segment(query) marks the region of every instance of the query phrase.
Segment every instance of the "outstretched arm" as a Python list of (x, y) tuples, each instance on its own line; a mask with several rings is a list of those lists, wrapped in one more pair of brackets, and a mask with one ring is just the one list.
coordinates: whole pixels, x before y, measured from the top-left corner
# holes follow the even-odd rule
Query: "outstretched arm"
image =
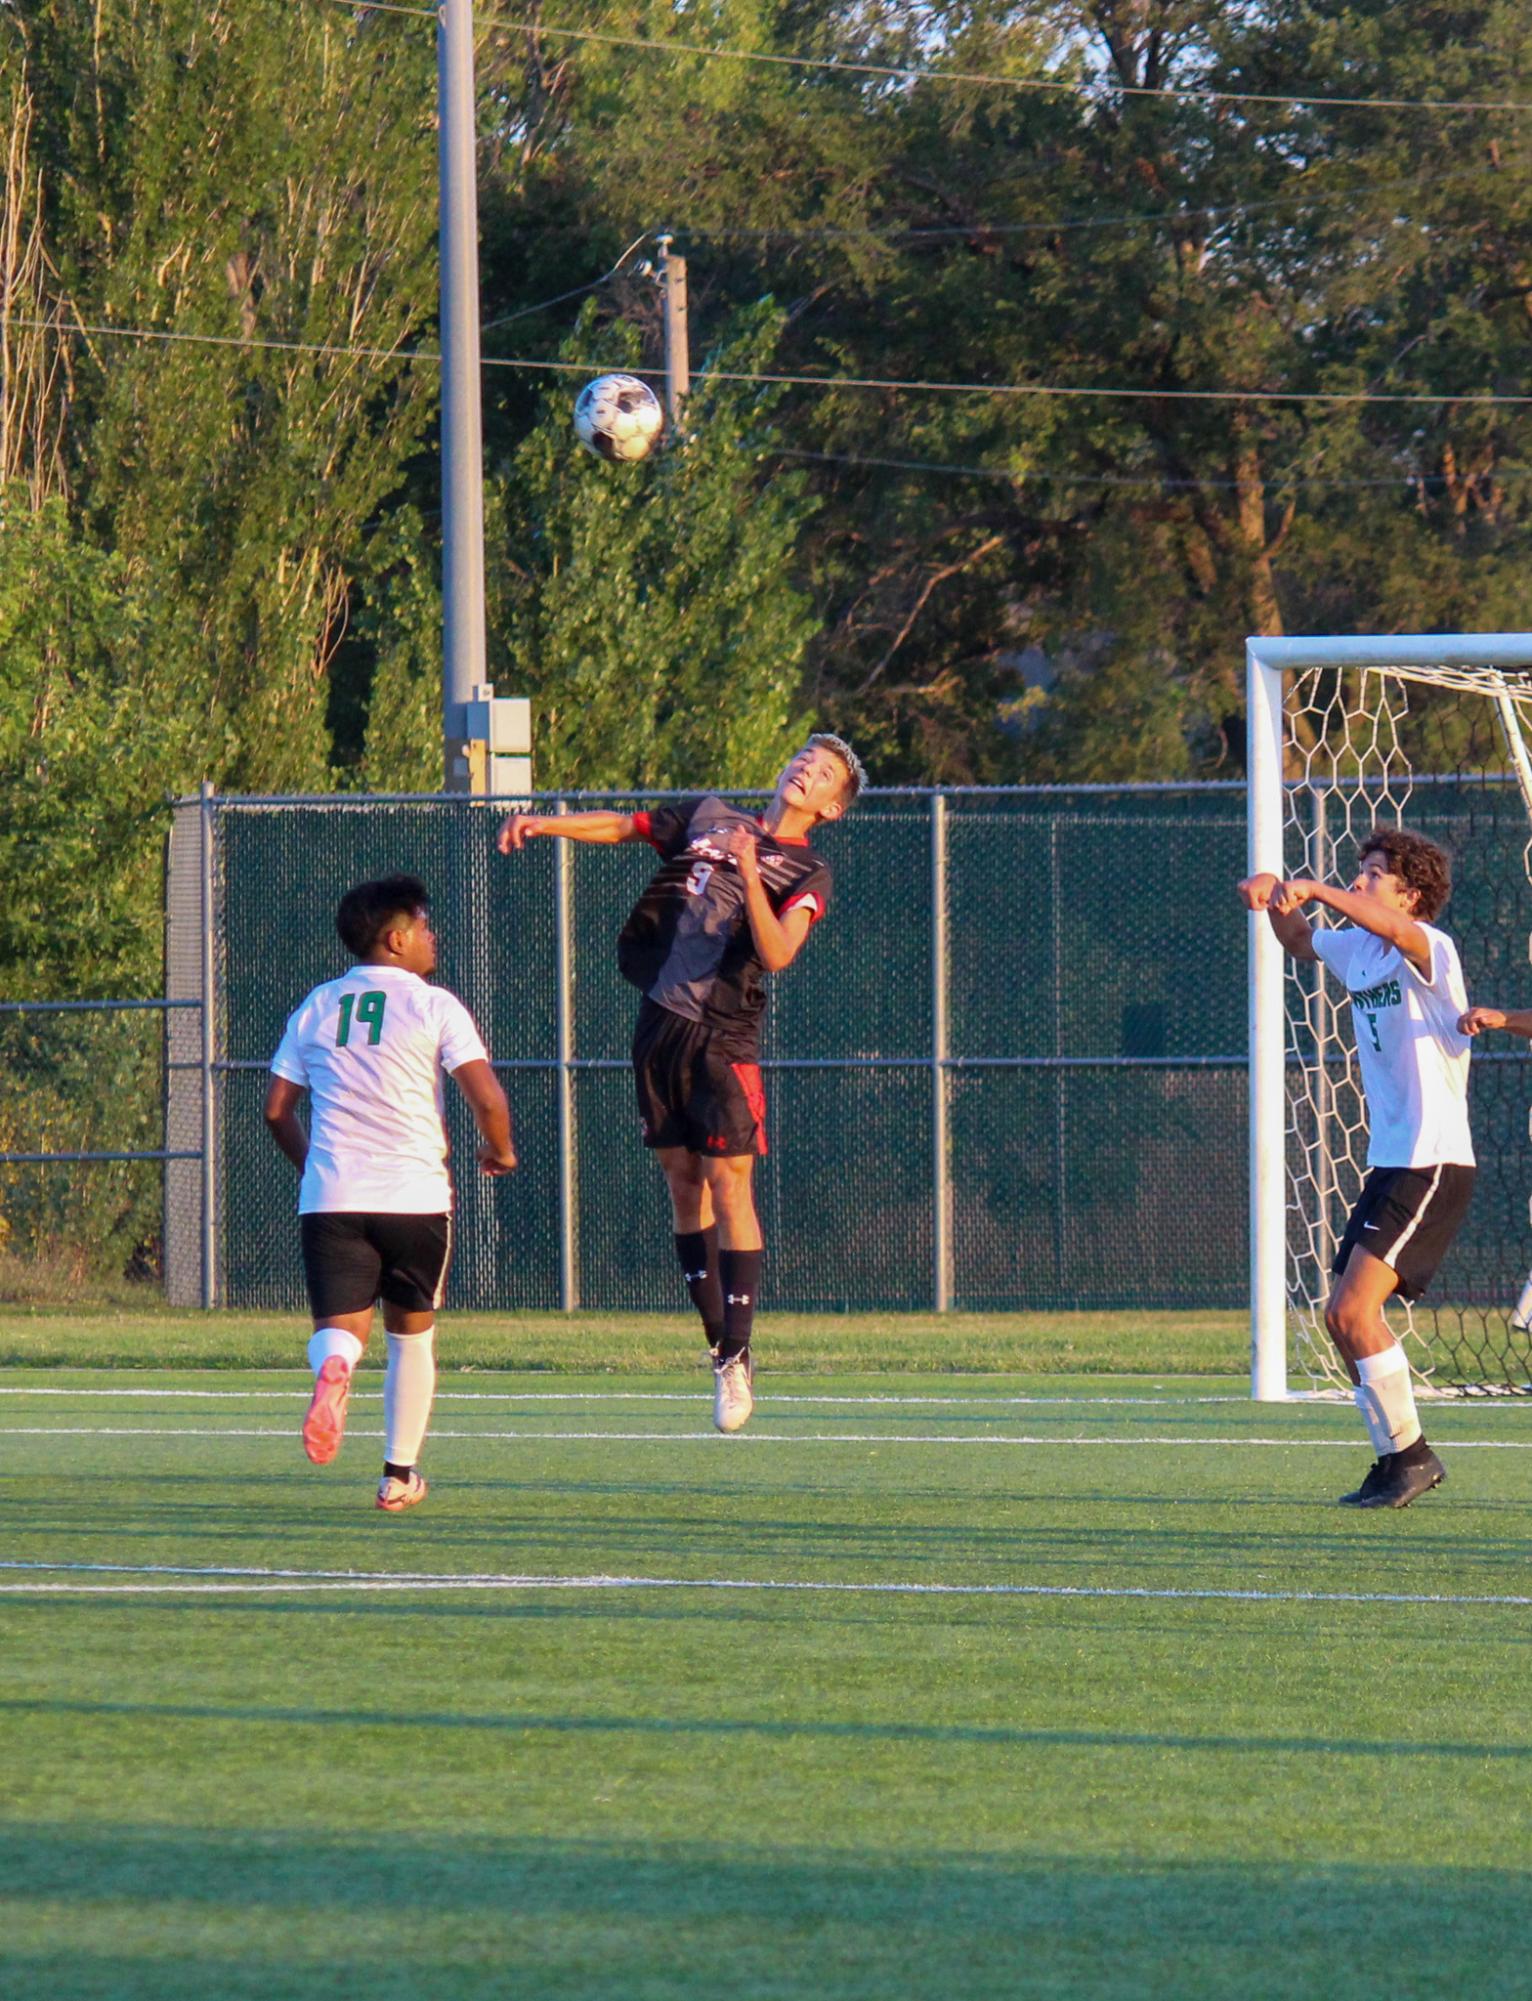
[(479, 1166), (486, 1175), (496, 1177), (513, 1171), (518, 1163), (512, 1136), (510, 1110), (505, 1094), (488, 1060), (472, 1058), (451, 1073), (467, 1102), (481, 1137), (477, 1157)]
[(1314, 901), (1334, 910), (1349, 923), (1367, 931), (1396, 947), (1419, 973), (1429, 979), (1431, 972), (1431, 945), (1424, 927), (1412, 916), (1382, 904), (1375, 899), (1307, 879), (1297, 879), (1281, 883), (1272, 896), (1272, 907), (1297, 914), (1303, 904)]
[(1238, 892), (1247, 909), (1266, 912), (1272, 929), (1283, 949), (1291, 956), (1299, 960), (1314, 961), (1318, 956), (1313, 948), (1310, 925), (1299, 909), (1281, 909), (1275, 899), (1284, 886), (1280, 878), (1264, 871), (1246, 879), (1238, 885)]
[(529, 839), (536, 837), (557, 837), (595, 844), (616, 844), (643, 838), (633, 816), (612, 812), (595, 811), (586, 813), (546, 816), (514, 812), (506, 816), (497, 833), (496, 845), (500, 853), (505, 854), (520, 850)]
[(1485, 1006), (1476, 1006), (1469, 1009), (1460, 1017), (1457, 1025), (1460, 1033), (1472, 1037), (1485, 1030), (1503, 1030), (1532, 1040), (1532, 1010), (1503, 1010)]
[(264, 1118), (272, 1137), (289, 1160), (301, 1172), (305, 1166), (308, 1147), (308, 1136), (295, 1111), (304, 1087), (278, 1076), (272, 1076), (264, 1107)]

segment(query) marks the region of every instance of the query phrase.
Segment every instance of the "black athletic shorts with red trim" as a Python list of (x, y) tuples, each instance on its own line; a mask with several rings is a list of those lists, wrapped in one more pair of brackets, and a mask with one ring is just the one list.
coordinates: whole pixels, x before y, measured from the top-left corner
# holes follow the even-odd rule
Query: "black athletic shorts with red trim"
[(312, 1314), (317, 1320), (369, 1310), (379, 1300), (408, 1312), (432, 1312), (441, 1306), (451, 1256), (453, 1223), (450, 1214), (398, 1214), (371, 1212), (313, 1212), (300, 1216), (303, 1265)]
[(705, 1026), (646, 999), (633, 1032), (632, 1062), (644, 1144), (652, 1148), (677, 1147), (712, 1157), (764, 1156), (767, 1151), (764, 1090), (758, 1063), (740, 1060), (721, 1045), (717, 1034)]
[(1332, 1270), (1343, 1274), (1353, 1247), (1361, 1246), (1396, 1272), (1398, 1295), (1407, 1301), (1420, 1297), (1433, 1277), (1464, 1218), (1473, 1189), (1476, 1169), (1467, 1165), (1441, 1164), (1414, 1168), (1375, 1167), (1369, 1173), (1336, 1252)]

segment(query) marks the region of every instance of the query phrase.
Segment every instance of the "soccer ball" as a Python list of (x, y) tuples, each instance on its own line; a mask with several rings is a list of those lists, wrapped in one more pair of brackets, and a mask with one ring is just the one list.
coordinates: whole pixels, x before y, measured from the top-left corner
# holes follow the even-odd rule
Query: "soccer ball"
[(664, 429), (664, 415), (660, 402), (645, 382), (633, 376), (619, 373), (600, 377), (583, 387), (576, 401), (574, 419), (577, 436), (588, 449), (607, 460), (630, 462), (646, 457)]

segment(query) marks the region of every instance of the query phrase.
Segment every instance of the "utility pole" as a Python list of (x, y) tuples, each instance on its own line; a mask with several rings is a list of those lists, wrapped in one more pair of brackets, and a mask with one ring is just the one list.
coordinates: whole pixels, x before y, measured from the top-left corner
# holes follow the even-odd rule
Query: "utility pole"
[(444, 790), (475, 790), (470, 749), (467, 706), (486, 681), (476, 151), (472, 0), (441, 0), (438, 14), (440, 269), (440, 309), (442, 361), (443, 681)]
[(685, 258), (673, 253), (671, 232), (661, 231), (657, 239), (660, 262), (659, 281), (662, 296), (665, 370), (665, 398), (667, 423), (673, 435), (678, 431), (682, 408), (690, 387), (687, 306), (687, 267)]

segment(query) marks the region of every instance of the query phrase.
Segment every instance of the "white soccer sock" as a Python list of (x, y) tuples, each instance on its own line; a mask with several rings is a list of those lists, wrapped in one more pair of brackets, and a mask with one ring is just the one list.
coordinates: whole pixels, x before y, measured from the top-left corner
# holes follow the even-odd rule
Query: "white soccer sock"
[(348, 1371), (354, 1371), (364, 1352), (364, 1345), (352, 1332), (339, 1327), (326, 1325), (316, 1330), (308, 1344), (307, 1357), (310, 1366), (316, 1377), (327, 1360), (337, 1356), (345, 1361)]
[[(1418, 1420), (1407, 1359), (1401, 1346), (1396, 1342), (1381, 1352), (1357, 1358), (1357, 1367), (1360, 1378), (1359, 1390), (1365, 1394), (1387, 1442), (1379, 1451), (1396, 1452), (1406, 1449), (1422, 1436), (1422, 1428)], [(1378, 1436), (1369, 1421), (1369, 1430), (1376, 1445)]]
[(384, 1386), (385, 1458), (392, 1465), (413, 1466), (419, 1456), (432, 1406), (436, 1377), (433, 1326), (415, 1335), (386, 1334), (388, 1355)]

